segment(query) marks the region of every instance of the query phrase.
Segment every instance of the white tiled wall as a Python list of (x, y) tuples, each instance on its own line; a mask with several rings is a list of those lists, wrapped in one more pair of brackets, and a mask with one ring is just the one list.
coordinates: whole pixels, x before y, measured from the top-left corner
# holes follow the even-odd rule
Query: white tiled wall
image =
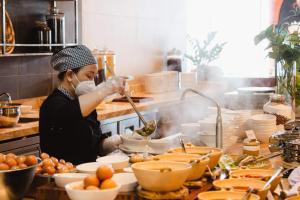
[(106, 47), (116, 52), (117, 66), (117, 73), (120, 75), (129, 75), (139, 76), (146, 73), (157, 72), (163, 68), (166, 52), (173, 48), (184, 49), (185, 45), (186, 30), (185, 21), (185, 0), (84, 0), (82, 4), (83, 23), (83, 43), (92, 49), (96, 47), (101, 49)]

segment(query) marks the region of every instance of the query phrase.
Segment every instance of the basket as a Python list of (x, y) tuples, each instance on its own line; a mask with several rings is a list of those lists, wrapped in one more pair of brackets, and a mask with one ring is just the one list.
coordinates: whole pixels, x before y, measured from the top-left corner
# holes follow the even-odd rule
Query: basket
[[(6, 44), (14, 44), (15, 42), (15, 33), (11, 19), (7, 11), (5, 11), (6, 23)], [(14, 50), (14, 46), (6, 46), (5, 49), (5, 53), (11, 54)], [(0, 25), (0, 42), (3, 43), (2, 30), (2, 25)], [(1, 52), (0, 52), (2, 55), (3, 51), (3, 47), (0, 47)], [(2, 23), (2, 14), (0, 14), (0, 20)], [(2, 6), (0, 3), (0, 8), (1, 10)]]

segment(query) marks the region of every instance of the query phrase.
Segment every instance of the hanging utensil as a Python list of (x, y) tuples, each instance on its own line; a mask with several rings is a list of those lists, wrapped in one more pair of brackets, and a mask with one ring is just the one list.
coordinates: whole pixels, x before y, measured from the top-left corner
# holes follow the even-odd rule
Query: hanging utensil
[(182, 149), (184, 153), (187, 153), (184, 142), (183, 141), (181, 135), (179, 138)]

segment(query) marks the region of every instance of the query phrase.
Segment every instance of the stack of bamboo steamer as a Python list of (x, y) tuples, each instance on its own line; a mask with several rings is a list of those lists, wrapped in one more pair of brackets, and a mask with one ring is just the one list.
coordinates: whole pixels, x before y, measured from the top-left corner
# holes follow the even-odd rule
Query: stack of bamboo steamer
[[(15, 42), (15, 34), (12, 22), (10, 17), (7, 11), (5, 11), (6, 21), (5, 28), (6, 26), (6, 44), (14, 44)], [(9, 54), (13, 52), (14, 50), (14, 46), (6, 46), (5, 51), (5, 52)], [(2, 23), (1, 23), (0, 27), (0, 42), (3, 43), (2, 30)], [(0, 47), (1, 53), (3, 52), (3, 47)], [(0, 23), (1, 21), (2, 22), (2, 15), (0, 15)], [(0, 5), (0, 9), (2, 7), (1, 3)]]

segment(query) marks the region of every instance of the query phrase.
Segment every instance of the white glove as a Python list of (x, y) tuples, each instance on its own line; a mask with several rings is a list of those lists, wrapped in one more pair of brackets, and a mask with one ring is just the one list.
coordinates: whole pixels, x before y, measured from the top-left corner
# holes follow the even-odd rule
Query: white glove
[(118, 148), (118, 145), (122, 143), (121, 137), (118, 135), (114, 135), (110, 137), (109, 137), (105, 139), (104, 139), (103, 143), (103, 147), (102, 147), (105, 152), (111, 152)]
[(101, 83), (102, 84), (97, 85), (95, 90), (100, 92), (104, 97), (104, 98), (113, 94), (118, 93), (122, 95), (124, 93), (125, 89), (125, 80), (121, 78), (115, 76), (110, 78), (105, 82)]
[(288, 180), (291, 186), (293, 186), (300, 182), (300, 167), (298, 167), (294, 169), (291, 173), (288, 178)]

